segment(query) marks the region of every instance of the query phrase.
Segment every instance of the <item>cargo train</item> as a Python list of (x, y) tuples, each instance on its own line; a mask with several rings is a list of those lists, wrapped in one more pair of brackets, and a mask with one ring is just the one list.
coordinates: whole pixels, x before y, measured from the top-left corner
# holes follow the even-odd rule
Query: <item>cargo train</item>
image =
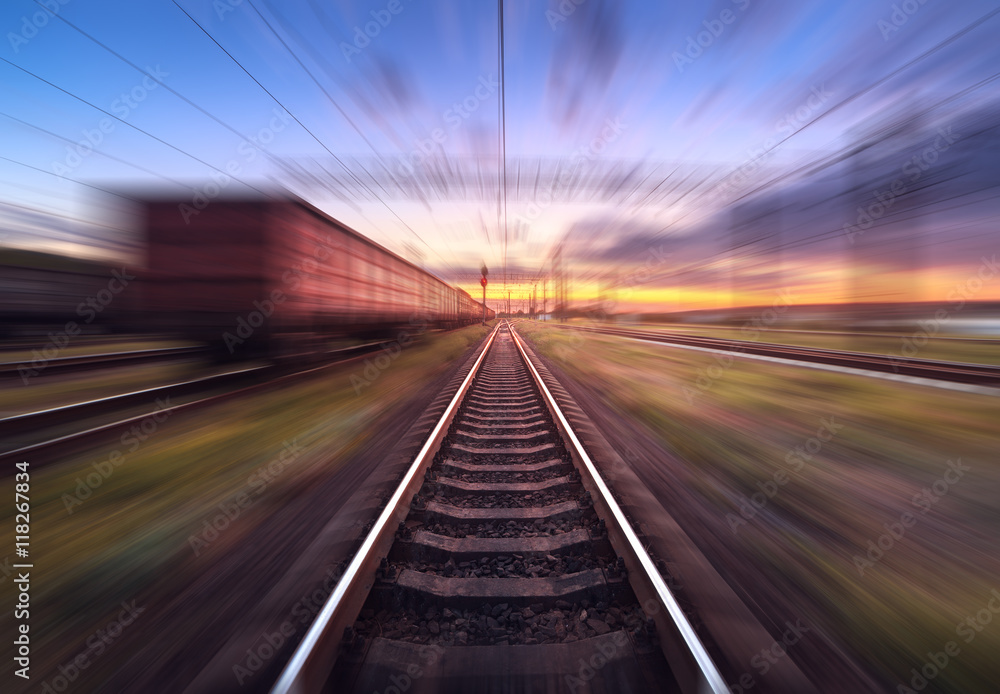
[(61, 343), (69, 336), (76, 334), (104, 334), (126, 332), (139, 313), (139, 292), (131, 290), (129, 286), (135, 267), (112, 264), (104, 261), (70, 257), (53, 253), (3, 247), (0, 251), (0, 341), (15, 341), (28, 344)]
[[(294, 198), (213, 200), (201, 210), (190, 208), (190, 201), (145, 198), (138, 201), (137, 219), (144, 220), (141, 261), (126, 264), (83, 260), (48, 253), (0, 249), (0, 340), (45, 341), (46, 334), (59, 333), (71, 324), (79, 335), (150, 334), (210, 345), (222, 359), (232, 359), (299, 354), (320, 350), (332, 339), (398, 337), (399, 333), (459, 327), (483, 320), (483, 306), (466, 293), (374, 242), (303, 201)], [(494, 311), (486, 310), (487, 321), (494, 319)]]
[[(215, 200), (197, 211), (176, 200), (144, 200), (147, 239), (147, 266), (142, 283), (146, 314), (142, 322), (157, 332), (211, 345), (225, 358), (305, 353), (334, 337), (395, 337), (401, 330), (450, 329), (484, 320), (483, 305), (464, 292), (385, 248), (301, 200), (288, 198), (273, 200)], [(494, 319), (494, 311), (486, 309), (486, 320)]]

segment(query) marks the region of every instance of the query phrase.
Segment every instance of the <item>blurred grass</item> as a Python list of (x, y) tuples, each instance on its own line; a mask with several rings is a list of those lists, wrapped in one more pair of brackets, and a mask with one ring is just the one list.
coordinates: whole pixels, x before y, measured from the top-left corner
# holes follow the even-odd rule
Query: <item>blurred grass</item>
[[(941, 652), (948, 641), (956, 641), (962, 650), (932, 683), (931, 691), (966, 692), (995, 691), (1000, 645), (1000, 615), (968, 644), (955, 633), (957, 624), (987, 606), (992, 588), (1000, 589), (1000, 515), (995, 511), (1000, 492), (1000, 468), (997, 464), (1000, 406), (998, 398), (739, 359), (725, 370), (711, 354), (639, 344), (609, 336), (575, 334), (537, 323), (519, 323), (518, 330), (571, 377), (603, 391), (608, 407), (639, 423), (686, 464), (695, 492), (716, 529), (716, 538), (759, 570), (754, 582), (771, 582), (797, 613), (833, 632), (889, 680), (909, 684), (911, 667), (919, 670), (930, 652)], [(788, 471), (789, 481), (734, 535), (726, 519), (779, 470)], [(865, 554), (868, 541), (876, 541), (906, 511), (918, 518), (874, 566), (860, 576), (852, 557)], [(960, 459), (972, 468), (924, 515), (910, 500), (943, 476), (949, 460)], [(844, 425), (797, 473), (785, 461), (786, 455), (815, 436), (823, 418)]]
[[(871, 335), (863, 333), (828, 334), (821, 331), (768, 329), (762, 326), (754, 342), (868, 353), (889, 356), (902, 357), (911, 337), (918, 336), (922, 341), (924, 333), (903, 332), (898, 335)], [(993, 338), (979, 338), (954, 335), (948, 336), (955, 339), (930, 338), (912, 354), (911, 358), (989, 364), (1000, 364), (1000, 340)], [(738, 328), (703, 325), (677, 324), (634, 324), (624, 323), (617, 325), (579, 320), (573, 324), (615, 327), (737, 340), (749, 340), (748, 335)]]
[(201, 363), (188, 361), (167, 364), (123, 366), (70, 374), (62, 374), (49, 378), (31, 378), (26, 386), (18, 379), (9, 381), (9, 386), (0, 391), (0, 416), (8, 416), (76, 403), (184, 381), (214, 373), (233, 370), (234, 366), (208, 367)]
[[(255, 525), (268, 519), (267, 506), (287, 502), (299, 490), (326, 477), (372, 436), (374, 419), (394, 404), (405, 402), (440, 375), (490, 329), (475, 325), (455, 332), (428, 335), (406, 349), (366, 387), (357, 392), (350, 376), (363, 377), (365, 359), (330, 369), (306, 382), (193, 413), (174, 413), (132, 454), (119, 441), (85, 451), (59, 464), (31, 470), (31, 559), (34, 563), (32, 593), (33, 674), (46, 672), (84, 650), (84, 640), (117, 613), (120, 601), (134, 599), (143, 590), (171, 591), (189, 583), (222, 555), (225, 546), (240, 542)], [(247, 484), (250, 476), (278, 458), (286, 441), (295, 441), (304, 451), (283, 469), (243, 513), (196, 559), (188, 538), (204, 529), (201, 523), (220, 514), (219, 504), (254, 489)], [(116, 448), (126, 455), (124, 462), (69, 514), (63, 501), (88, 474)], [(13, 507), (7, 503), (3, 509), (3, 536), (13, 548)], [(10, 606), (15, 600), (14, 584), (7, 579), (0, 589), (0, 599)], [(304, 533), (319, 533), (319, 527), (299, 529)], [(191, 624), (193, 634), (201, 625)]]
[[(137, 337), (120, 340), (90, 338), (85, 338), (74, 336), (68, 338), (70, 342), (65, 348), (59, 349), (54, 358), (124, 352), (151, 349), (161, 349), (191, 346), (191, 343), (175, 340), (157, 339), (151, 340)], [(35, 348), (13, 347), (0, 342), (0, 362), (15, 362), (24, 361), (29, 362), (37, 357), (32, 351), (42, 352), (48, 343), (47, 339), (41, 338)]]
[[(189, 360), (154, 364), (105, 367), (95, 366), (92, 372), (48, 373), (43, 368), (25, 384), (16, 376), (9, 381), (10, 386), (0, 391), (0, 417), (70, 404), (173, 383), (259, 364), (258, 362), (237, 365), (213, 364), (195, 354)], [(189, 345), (184, 342), (146, 342), (99, 343), (70, 347), (60, 352), (59, 356), (111, 353), (144, 349), (158, 349)], [(321, 349), (336, 350), (363, 344), (371, 340), (340, 338), (326, 341)], [(21, 354), (21, 358), (31, 359), (29, 353), (0, 352), (0, 361), (19, 361), (11, 354)]]

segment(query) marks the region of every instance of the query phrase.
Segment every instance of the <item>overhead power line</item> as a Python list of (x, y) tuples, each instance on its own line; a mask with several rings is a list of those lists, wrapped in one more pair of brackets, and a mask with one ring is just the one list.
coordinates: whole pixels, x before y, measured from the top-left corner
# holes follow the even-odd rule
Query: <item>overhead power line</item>
[[(38, 75), (0, 56), (0, 60), (57, 90), (146, 136), (217, 172), (231, 177), (238, 182), (256, 192), (269, 197), (267, 193), (244, 181), (203, 160), (187, 151), (166, 141), (110, 112)], [(61, 175), (60, 177), (77, 182), (76, 179), (69, 179)]]
[[(351, 176), (363, 187), (367, 188), (366, 184), (358, 178), (328, 146), (268, 89), (231, 53), (203, 26), (175, 0), (172, 0), (173, 4), (183, 13), (259, 87), (276, 103), (289, 114), (292, 119), (318, 144)], [(368, 192), (377, 200), (416, 238), (435, 254), (451, 270), (450, 264), (414, 230), (383, 200), (373, 191), (369, 189)]]

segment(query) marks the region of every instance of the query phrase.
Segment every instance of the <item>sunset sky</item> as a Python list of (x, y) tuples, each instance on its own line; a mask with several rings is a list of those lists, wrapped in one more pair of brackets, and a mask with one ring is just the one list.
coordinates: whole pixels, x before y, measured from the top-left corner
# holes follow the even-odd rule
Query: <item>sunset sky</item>
[[(561, 245), (575, 303), (616, 298), (620, 310), (671, 310), (771, 303), (783, 289), (797, 302), (944, 300), (956, 285), (966, 283), (1000, 247), (1000, 82), (1000, 11), (992, 0), (918, 2), (727, 0), (676, 3), (598, 0), (504, 3), (506, 210), (497, 197), (500, 85), (497, 5), (458, 0), (424, 3), (407, 0), (266, 2), (262, 0), (112, 2), (108, 0), (12, 0), (0, 9), (3, 104), (0, 108), (0, 244), (47, 248), (82, 255), (122, 251), (133, 226), (111, 193), (156, 187), (191, 201), (229, 173), (222, 195), (285, 187), (398, 253), (481, 296), (475, 274), (483, 261), (491, 268), (491, 299), (502, 296), (505, 266), (511, 292), (522, 295), (551, 270), (552, 253)], [(418, 199), (397, 189), (402, 170), (436, 162), (466, 165), (495, 178), (482, 192)], [(327, 190), (288, 178), (287, 166), (319, 167), (333, 178), (374, 175), (368, 199), (338, 199)], [(548, 196), (527, 182), (546, 167), (565, 166), (597, 184), (559, 183)], [(1000, 299), (1000, 276), (976, 290), (974, 299)]]

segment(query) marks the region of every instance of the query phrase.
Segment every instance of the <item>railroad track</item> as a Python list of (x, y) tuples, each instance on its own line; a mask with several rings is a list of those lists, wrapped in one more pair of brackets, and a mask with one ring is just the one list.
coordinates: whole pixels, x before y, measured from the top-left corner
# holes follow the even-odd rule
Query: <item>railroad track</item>
[(115, 367), (123, 365), (130, 365), (203, 354), (207, 351), (200, 347), (170, 347), (62, 357), (44, 358), (37, 362), (36, 357), (14, 362), (0, 362), (0, 376), (14, 376), (31, 378), (42, 374), (49, 375), (99, 367)]
[(729, 692), (687, 618), (641, 544), (508, 324), (493, 331), (487, 344), (274, 687), (274, 694), (333, 692), (694, 692)]
[[(153, 416), (160, 417), (161, 413), (198, 409), (242, 397), (307, 376), (327, 367), (367, 355), (390, 341), (380, 341), (330, 351), (320, 354), (302, 354), (283, 363), (242, 368), (171, 384), (0, 418), (0, 463), (30, 457), (37, 464), (45, 464), (78, 450), (81, 445), (101, 440), (117, 432), (139, 425)], [(54, 435), (49, 433), (67, 422), (80, 423), (79, 429)], [(199, 399), (168, 406), (171, 397), (192, 397), (200, 394)], [(0, 477), (13, 474), (13, 466), (0, 466)]]
[(993, 365), (909, 358), (867, 353), (804, 347), (750, 341), (625, 329), (584, 326), (559, 326), (568, 329), (620, 336), (634, 339), (699, 348), (738, 354), (742, 353), (795, 361), (813, 363), (950, 382), (1000, 388), (1000, 366)]

